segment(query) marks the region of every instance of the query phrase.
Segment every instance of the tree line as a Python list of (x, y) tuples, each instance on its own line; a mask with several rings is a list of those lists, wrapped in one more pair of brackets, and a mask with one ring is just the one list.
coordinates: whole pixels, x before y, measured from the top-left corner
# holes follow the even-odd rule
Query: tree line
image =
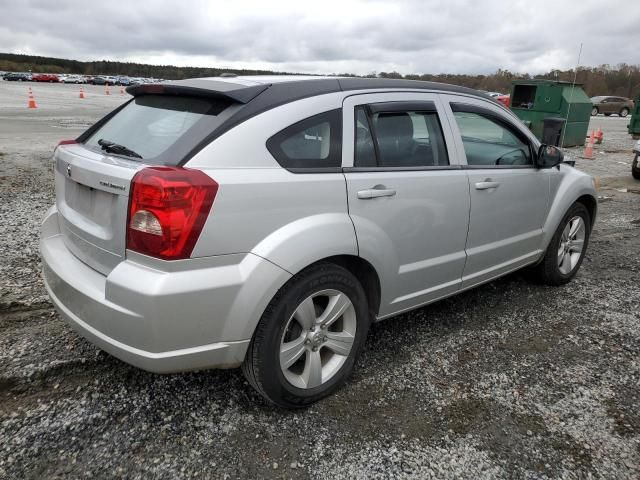
[[(575, 76), (577, 83), (582, 84), (588, 96), (609, 95), (632, 97), (640, 96), (640, 66), (621, 63), (615, 66), (605, 65), (594, 67), (580, 67), (576, 70), (552, 70), (544, 74), (534, 76), (527, 73), (517, 73), (501, 69), (494, 73), (483, 75), (457, 74), (411, 74), (403, 75), (397, 72), (373, 72), (364, 76), (368, 77), (409, 79), (441, 82), (483, 90), (509, 93), (512, 81), (522, 79), (547, 79), (573, 82)], [(235, 69), (231, 68), (180, 67), (168, 65), (151, 65), (128, 62), (102, 61), (83, 62), (74, 60), (5, 53), (0, 53), (0, 71), (28, 71), (36, 73), (69, 73), (89, 75), (121, 75), (135, 77), (163, 78), (171, 80), (198, 77), (218, 76), (224, 73), (243, 75), (267, 74), (271, 75), (284, 74), (289, 72), (276, 72), (268, 70)], [(347, 72), (341, 76), (356, 76)]]

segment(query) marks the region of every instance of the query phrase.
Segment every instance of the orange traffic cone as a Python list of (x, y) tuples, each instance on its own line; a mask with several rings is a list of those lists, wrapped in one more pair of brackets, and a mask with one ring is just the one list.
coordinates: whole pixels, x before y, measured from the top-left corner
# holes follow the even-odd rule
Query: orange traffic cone
[(593, 149), (594, 143), (594, 138), (595, 134), (593, 131), (589, 136), (583, 154), (581, 158), (588, 159), (594, 159), (594, 153)]
[(105, 84), (105, 95), (110, 95), (109, 85), (107, 84)]
[(595, 133), (595, 143), (598, 144), (602, 144), (603, 140), (603, 133), (601, 129), (602, 128), (598, 128)]
[(82, 85), (80, 88), (79, 97), (80, 99), (84, 99), (85, 98), (83, 90), (83, 89)]
[(122, 85), (120, 88), (120, 95), (124, 95), (125, 91), (124, 92), (124, 88)]
[(33, 109), (37, 108), (37, 106), (32, 92), (31, 87), (29, 87), (28, 94), (28, 107), (29, 109)]

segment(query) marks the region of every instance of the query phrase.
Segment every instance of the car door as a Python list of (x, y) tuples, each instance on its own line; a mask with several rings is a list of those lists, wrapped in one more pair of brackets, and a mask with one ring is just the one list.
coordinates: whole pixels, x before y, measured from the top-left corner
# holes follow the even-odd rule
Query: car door
[(442, 121), (440, 100), (438, 94), (420, 93), (388, 93), (347, 96), (343, 105), (344, 127), (343, 164), (347, 185), (349, 212), (355, 228), (360, 256), (373, 265), (379, 275), (381, 290), (380, 318), (409, 309), (455, 292), (459, 289), (466, 256), (464, 250), (467, 232), (470, 202), (466, 174), (461, 168), (447, 120)]
[(619, 103), (616, 97), (607, 97), (604, 101), (605, 109), (604, 107), (604, 112), (609, 114), (613, 113), (617, 113), (619, 110)]
[(542, 253), (543, 225), (549, 208), (550, 182), (551, 169), (541, 170), (534, 168), (534, 158), (536, 145), (519, 121), (489, 101), (458, 96), (448, 96), (447, 101), (451, 122), (464, 151), (468, 175), (471, 204), (469, 229), (466, 246), (467, 259), (463, 275), (462, 288), (468, 288), (536, 261)]

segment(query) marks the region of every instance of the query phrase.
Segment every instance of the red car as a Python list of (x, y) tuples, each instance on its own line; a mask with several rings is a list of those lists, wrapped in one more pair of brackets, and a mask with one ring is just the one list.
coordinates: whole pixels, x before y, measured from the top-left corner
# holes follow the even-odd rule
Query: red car
[(509, 108), (510, 104), (510, 95), (499, 95), (493, 98), (495, 99), (495, 100), (501, 103), (507, 108)]
[(59, 79), (57, 75), (53, 74), (33, 74), (32, 77), (32, 81), (39, 82), (59, 82)]

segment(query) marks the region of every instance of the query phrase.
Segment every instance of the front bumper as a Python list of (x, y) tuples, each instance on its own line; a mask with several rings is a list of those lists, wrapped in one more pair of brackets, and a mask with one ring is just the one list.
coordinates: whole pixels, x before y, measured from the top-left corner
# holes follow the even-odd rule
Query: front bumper
[(58, 226), (58, 211), (52, 206), (43, 222), (40, 245), (45, 285), (52, 301), (61, 315), (76, 331), (107, 352), (128, 363), (149, 371), (163, 373), (209, 368), (229, 368), (238, 366), (242, 363), (254, 329), (264, 309), (279, 287), (291, 275), (269, 262), (250, 253), (171, 262), (164, 262), (131, 253), (106, 276), (91, 268), (74, 256), (67, 247)]

